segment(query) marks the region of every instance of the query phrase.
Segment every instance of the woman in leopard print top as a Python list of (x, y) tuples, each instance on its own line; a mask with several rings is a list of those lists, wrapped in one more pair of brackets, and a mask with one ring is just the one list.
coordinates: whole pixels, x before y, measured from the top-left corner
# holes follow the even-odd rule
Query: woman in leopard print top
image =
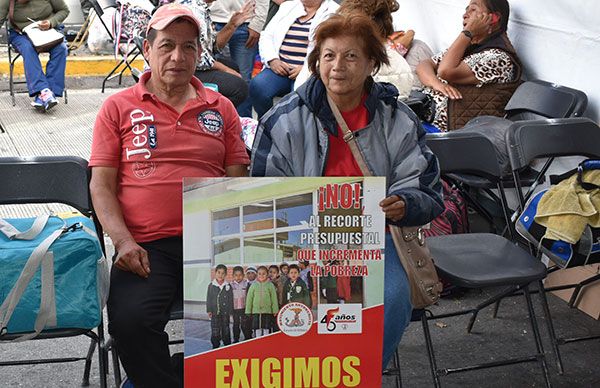
[(491, 83), (507, 83), (515, 81), (520, 76), (520, 63), (512, 46), (506, 34), (509, 12), (509, 6), (507, 0), (471, 0), (463, 16), (463, 30), (448, 49), (420, 63), (417, 68), (417, 75), (425, 87), (424, 92), (430, 95), (435, 101), (435, 112), (433, 125), (442, 131), (447, 131), (448, 118), (447, 113), (448, 99), (462, 99), (461, 93), (452, 85), (472, 85), (477, 87)]

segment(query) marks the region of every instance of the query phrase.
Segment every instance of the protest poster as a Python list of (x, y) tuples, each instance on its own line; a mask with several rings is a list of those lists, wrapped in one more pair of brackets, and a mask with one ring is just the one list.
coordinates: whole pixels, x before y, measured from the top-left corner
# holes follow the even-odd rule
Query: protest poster
[(184, 227), (185, 387), (371, 387), (380, 387), (383, 337), (383, 301), (385, 218), (378, 204), (385, 195), (385, 177), (268, 178), (185, 178), (184, 183)]

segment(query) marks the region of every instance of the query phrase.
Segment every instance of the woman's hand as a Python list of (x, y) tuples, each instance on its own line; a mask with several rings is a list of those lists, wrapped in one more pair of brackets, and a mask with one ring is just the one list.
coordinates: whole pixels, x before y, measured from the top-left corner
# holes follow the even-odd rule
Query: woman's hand
[(431, 86), (434, 90), (435, 90), (441, 93), (446, 97), (450, 99), (462, 99), (462, 96), (460, 92), (454, 87), (447, 83), (445, 83), (440, 81), (435, 83)]
[(295, 65), (297, 66), (292, 66), (289, 71), (288, 78), (292, 80), (295, 80), (300, 72), (302, 68), (302, 65)]
[(51, 24), (49, 20), (43, 20), (38, 23), (39, 30), (48, 30), (51, 28)]
[(479, 13), (474, 15), (468, 19), (465, 29), (471, 32), (473, 36), (473, 40), (483, 40), (490, 34), (492, 29), (491, 25), (492, 15), (491, 13)]
[(284, 64), (281, 60), (276, 58), (268, 62), (269, 66), (273, 72), (281, 76), (287, 77), (290, 74), (288, 66)]
[(404, 217), (406, 208), (405, 210), (406, 205), (402, 198), (397, 195), (392, 195), (382, 200), (379, 204), (385, 214), (386, 218), (396, 222), (400, 220)]

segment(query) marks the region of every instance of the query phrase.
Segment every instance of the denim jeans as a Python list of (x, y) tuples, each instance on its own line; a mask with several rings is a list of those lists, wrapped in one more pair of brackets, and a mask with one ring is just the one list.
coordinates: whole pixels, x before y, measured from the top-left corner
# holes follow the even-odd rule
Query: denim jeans
[(283, 96), (291, 92), (293, 88), (294, 81), (285, 76), (281, 76), (275, 73), (270, 69), (266, 68), (251, 80), (249, 91), (250, 98), (259, 120), (273, 105), (273, 98), (277, 96)]
[(9, 32), (9, 42), (21, 55), (23, 60), (28, 90), (31, 97), (37, 95), (42, 89), (49, 88), (57, 96), (62, 96), (64, 90), (65, 78), (66, 61), (68, 50), (64, 41), (50, 50), (50, 58), (46, 66), (46, 72), (44, 73), (38, 54), (28, 37), (10, 29)]
[(385, 250), (384, 303), (384, 333), (383, 356), (383, 369), (387, 366), (400, 342), (404, 331), (410, 322), (412, 313), (412, 307), (410, 299), (410, 288), (407, 276), (396, 251), (394, 243), (390, 233), (386, 233)]
[[(254, 60), (258, 52), (258, 44), (251, 48), (246, 48), (246, 42), (249, 36), (248, 29), (248, 23), (244, 23), (237, 28), (231, 37), (227, 45), (229, 49), (229, 53), (231, 58), (238, 66), (243, 79), (249, 84), (251, 77), (253, 68)], [(237, 107), (238, 114), (243, 117), (252, 117), (252, 106), (249, 98)], [(220, 31), (225, 25), (225, 23), (214, 23), (215, 29), (216, 31)]]
[[(246, 48), (245, 45), (249, 35), (248, 30), (248, 23), (244, 23), (237, 28), (226, 45), (228, 45), (231, 59), (238, 65), (243, 79), (249, 83), (251, 78), (254, 60), (258, 52), (258, 44), (251, 48)], [(220, 31), (225, 25), (225, 23), (215, 23), (215, 27), (216, 31)]]

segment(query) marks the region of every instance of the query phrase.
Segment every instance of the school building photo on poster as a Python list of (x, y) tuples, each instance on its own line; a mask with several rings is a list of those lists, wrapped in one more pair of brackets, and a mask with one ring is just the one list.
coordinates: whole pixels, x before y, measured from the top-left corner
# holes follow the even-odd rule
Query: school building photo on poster
[[(208, 365), (226, 357), (231, 360), (250, 357), (262, 357), (249, 351), (250, 346), (272, 350), (271, 342), (279, 349), (289, 348), (282, 353), (281, 360), (309, 354), (319, 356), (324, 350), (308, 345), (301, 349), (293, 350), (301, 339), (310, 344), (309, 337), (331, 334), (360, 335), (367, 330), (376, 337), (382, 334), (381, 321), (368, 314), (383, 312), (377, 309), (362, 313), (383, 303), (383, 230), (385, 222), (377, 201), (385, 194), (385, 178), (185, 178), (184, 183), (184, 287), (186, 382), (192, 381), (199, 366), (192, 366), (192, 360), (201, 360)], [(213, 367), (215, 383), (226, 383), (227, 365)], [(371, 345), (348, 341), (346, 348), (359, 355), (358, 347)], [(249, 368), (246, 378), (257, 378)], [(382, 354), (375, 351), (375, 360)], [(288, 377), (297, 367), (289, 369)]]

